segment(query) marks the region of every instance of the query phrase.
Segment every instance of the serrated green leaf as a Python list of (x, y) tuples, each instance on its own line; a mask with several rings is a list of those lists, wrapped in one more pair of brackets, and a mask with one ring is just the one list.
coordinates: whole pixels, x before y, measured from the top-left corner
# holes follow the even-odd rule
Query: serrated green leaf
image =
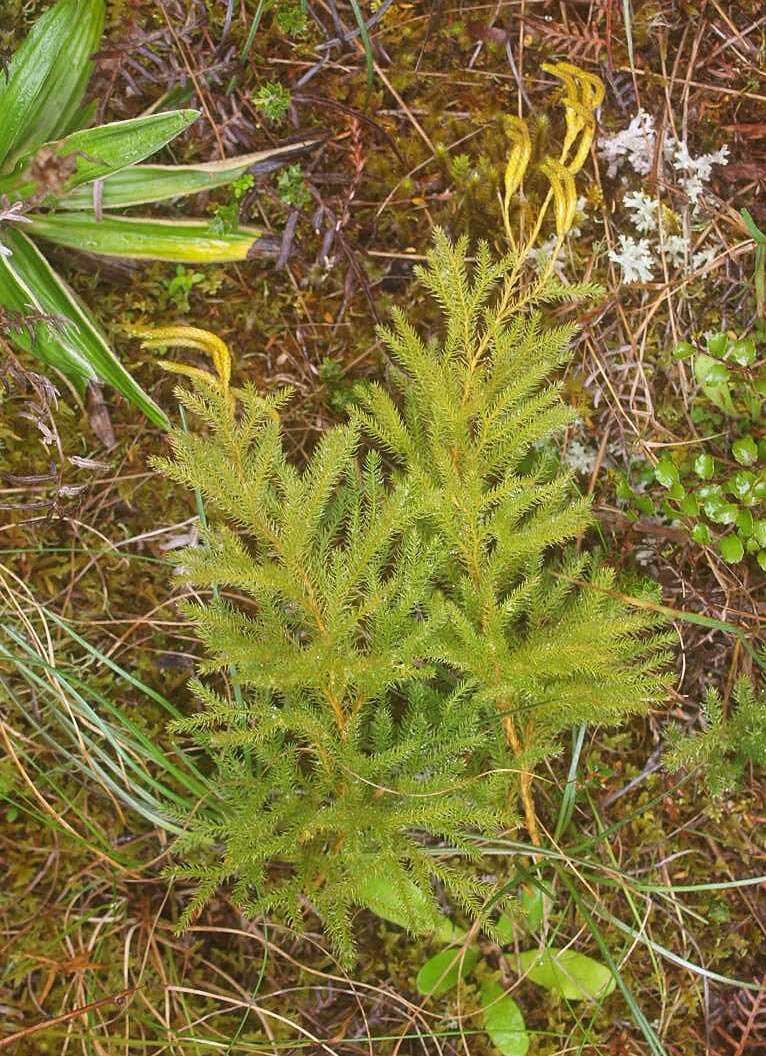
[(18, 157), (63, 134), (79, 107), (92, 70), (91, 56), (97, 49), (103, 28), (105, 9), (103, 0), (59, 0), (40, 17), (11, 60), (7, 77), (0, 74), (0, 165), (7, 171)]
[(99, 221), (94, 214), (78, 213), (27, 214), (31, 222), (25, 229), (30, 233), (68, 247), (97, 254), (130, 259), (162, 260), (183, 263), (219, 263), (244, 260), (253, 255), (272, 252), (274, 247), (268, 239), (262, 239), (262, 230), (243, 226), (236, 232), (216, 236), (211, 234), (208, 223), (197, 221), (163, 220), (105, 215)]
[(418, 973), (416, 980), (416, 986), (419, 993), (424, 996), (440, 996), (456, 986), (459, 981), (466, 978), (480, 958), (480, 951), (474, 947), (465, 948), (451, 947), (436, 954), (427, 960)]
[[(76, 166), (75, 172), (65, 180), (60, 192), (54, 195), (58, 206), (60, 195), (137, 163), (154, 154), (193, 123), (200, 114), (195, 110), (180, 110), (153, 114), (78, 131), (47, 146), (60, 158), (72, 157)], [(22, 170), (18, 185), (9, 189), (15, 197), (27, 197), (40, 191), (38, 183), (25, 177)], [(85, 209), (93, 209), (93, 189), (82, 187)]]
[(615, 980), (609, 968), (592, 958), (573, 950), (548, 949), (544, 950), (532, 950), (521, 953), (518, 958), (518, 969), (532, 981), (545, 988), (555, 992), (568, 1000), (596, 1000), (608, 996), (615, 988)]
[[(314, 144), (317, 140), (307, 140), (302, 142), (269, 149), (225, 160), (186, 166), (152, 165), (136, 165), (118, 172), (104, 180), (101, 191), (103, 208), (108, 210), (163, 201), (226, 185), (248, 171), (258, 174), (271, 171)], [(93, 206), (92, 191), (81, 186), (57, 201), (57, 207), (68, 210), (91, 210)]]
[(530, 1041), (521, 1009), (515, 1000), (509, 995), (505, 993), (503, 988), (495, 979), (483, 983), (480, 993), (480, 1000), (483, 1012), (484, 1026), (493, 1044), (503, 1056), (525, 1056), (529, 1049)]
[(119, 361), (87, 309), (50, 265), (32, 242), (20, 231), (9, 229), (4, 232), (4, 240), (12, 252), (11, 258), (0, 258), (0, 303), (5, 303), (13, 280), (28, 293), (27, 305), (32, 304), (45, 313), (59, 317), (67, 323), (60, 332), (47, 327), (47, 337), (42, 345), (18, 342), (81, 386), (88, 381), (97, 379), (115, 388), (144, 412), (151, 421), (164, 428), (168, 427), (168, 420), (156, 403), (145, 393)]

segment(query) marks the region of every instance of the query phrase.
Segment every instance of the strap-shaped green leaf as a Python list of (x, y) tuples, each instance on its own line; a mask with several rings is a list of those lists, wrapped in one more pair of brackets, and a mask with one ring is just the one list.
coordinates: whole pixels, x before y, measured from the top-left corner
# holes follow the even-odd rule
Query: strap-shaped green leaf
[(8, 77), (0, 76), (0, 166), (7, 171), (19, 157), (64, 134), (80, 104), (92, 70), (91, 56), (97, 49), (104, 23), (104, 0), (57, 0), (37, 21), (9, 64)]
[(29, 239), (20, 231), (6, 228), (2, 239), (13, 255), (0, 258), (0, 304), (22, 313), (32, 308), (61, 318), (64, 322), (60, 330), (46, 324), (38, 326), (34, 342), (23, 334), (12, 336), (21, 346), (58, 369), (82, 388), (87, 381), (97, 379), (114, 387), (144, 412), (151, 421), (167, 429), (169, 423), (162, 410), (141, 388), (119, 361), (87, 309)]
[[(24, 326), (17, 330), (9, 327), (4, 331), (17, 346), (33, 354), (47, 365), (59, 370), (82, 389), (87, 381), (96, 380), (96, 374), (85, 358), (69, 347), (54, 325), (39, 321), (36, 325)], [(34, 312), (48, 314), (33, 285), (27, 281), (28, 277), (20, 259), (0, 255), (0, 306), (20, 317), (29, 317)], [(15, 242), (15, 232), (5, 232), (5, 242)]]
[[(104, 209), (114, 209), (157, 202), (212, 189), (229, 183), (248, 171), (258, 174), (272, 170), (314, 144), (317, 140), (308, 140), (224, 160), (187, 166), (145, 165), (134, 165), (106, 178), (101, 188), (101, 201)], [(89, 210), (93, 208), (93, 188), (79, 187), (57, 200), (57, 207), (66, 210)]]
[(92, 213), (62, 213), (58, 214), (27, 214), (30, 221), (26, 228), (28, 232), (65, 246), (93, 253), (123, 258), (161, 260), (185, 263), (219, 263), (244, 260), (251, 256), (268, 254), (274, 250), (271, 240), (262, 237), (261, 230), (246, 226), (231, 234), (213, 235), (205, 221), (162, 220), (106, 215), (100, 220)]
[[(200, 114), (195, 110), (179, 110), (148, 115), (78, 131), (48, 146), (61, 158), (72, 157), (76, 168), (72, 175), (66, 179), (59, 193), (64, 193), (133, 165), (154, 154), (188, 127)], [(26, 197), (39, 191), (39, 184), (25, 176), (26, 159), (17, 166), (21, 169), (18, 184), (6, 186), (13, 197)], [(85, 191), (85, 209), (92, 207), (92, 189)]]

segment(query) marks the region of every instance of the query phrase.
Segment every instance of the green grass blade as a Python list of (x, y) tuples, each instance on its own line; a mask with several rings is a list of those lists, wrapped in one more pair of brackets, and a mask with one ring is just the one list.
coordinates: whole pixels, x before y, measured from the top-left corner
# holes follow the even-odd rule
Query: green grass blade
[(39, 18), (11, 61), (7, 78), (0, 74), (0, 165), (7, 170), (18, 157), (63, 134), (80, 106), (92, 69), (90, 57), (97, 49), (103, 28), (105, 12), (104, 0), (59, 0)]
[(642, 1033), (653, 1056), (668, 1056), (665, 1049), (632, 992), (626, 984), (601, 931), (585, 905), (576, 885), (570, 878), (565, 869), (556, 866), (556, 871), (562, 884), (567, 890), (598, 947), (604, 961), (611, 971), (617, 985), (624, 997), (635, 1023)]
[(62, 213), (58, 214), (28, 214), (31, 223), (26, 226), (30, 233), (64, 246), (97, 254), (129, 259), (161, 260), (173, 262), (198, 264), (243, 261), (253, 256), (272, 251), (271, 240), (262, 238), (261, 229), (245, 227), (229, 234), (214, 235), (205, 221), (162, 220), (105, 215), (100, 221), (90, 213)]
[[(95, 377), (112, 386), (143, 411), (152, 422), (164, 428), (168, 428), (168, 420), (163, 412), (135, 381), (119, 361), (86, 308), (50, 265), (34, 244), (20, 231), (8, 228), (2, 236), (13, 254), (0, 264), (0, 274), (11, 272), (32, 294), (36, 305), (46, 312), (70, 321), (60, 334), (49, 333), (46, 360), (80, 384)], [(3, 296), (3, 286), (0, 280), (0, 300)], [(30, 351), (38, 352), (34, 343)]]
[(373, 85), (374, 67), (374, 58), (371, 41), (365, 20), (362, 12), (359, 6), (358, 0), (350, 0), (351, 5), (364, 49), (367, 79), (367, 88), (368, 94), (371, 90)]

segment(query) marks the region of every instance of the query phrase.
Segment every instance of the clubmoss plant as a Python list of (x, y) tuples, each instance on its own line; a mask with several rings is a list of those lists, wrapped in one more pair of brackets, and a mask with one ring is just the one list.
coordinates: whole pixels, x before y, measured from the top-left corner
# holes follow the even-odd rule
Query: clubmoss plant
[(573, 417), (547, 377), (567, 359), (574, 326), (544, 327), (539, 305), (594, 293), (593, 288), (561, 285), (548, 270), (524, 291), (518, 257), (493, 263), (486, 246), (480, 247), (470, 276), (465, 239), (454, 246), (438, 233), (433, 252), (418, 276), (441, 305), (446, 324), (444, 339), (424, 342), (400, 312), (393, 328), (380, 330), (394, 362), (393, 382), (401, 395), (399, 404), (379, 385), (361, 394), (356, 420), (399, 467), (422, 503), (421, 531), (441, 540), (449, 556), (439, 569), (427, 612), (435, 624), (435, 657), (468, 683), (500, 720), (508, 746), (495, 757), (495, 766), (517, 774), (530, 839), (541, 842), (531, 786), (535, 766), (558, 750), (558, 734), (581, 722), (616, 722), (662, 698), (663, 679), (658, 675), (666, 658), (662, 636), (644, 635), (658, 622), (643, 610), (626, 608), (615, 590), (614, 573), (586, 553), (572, 554), (560, 562), (551, 560), (551, 550), (579, 538), (590, 524), (589, 502), (574, 495), (570, 478), (545, 451), (544, 444)]
[(192, 686), (203, 710), (177, 724), (214, 758), (224, 807), (215, 819), (192, 818), (177, 875), (199, 884), (187, 920), (221, 883), (233, 883), (236, 899), (250, 914), (275, 913), (295, 924), (310, 906), (319, 913), (338, 952), (351, 957), (351, 907), (374, 904), (369, 883), (382, 880), (396, 893), (406, 925), (418, 932), (438, 927), (434, 880), (471, 916), (481, 912), (484, 886), (453, 858), (476, 858), (476, 834), (489, 836), (516, 824), (519, 792), (532, 840), (541, 842), (532, 787), (534, 767), (559, 750), (558, 734), (579, 722), (616, 722), (662, 698), (664, 653), (646, 611), (625, 607), (614, 593), (613, 574), (586, 554), (553, 560), (552, 550), (580, 537), (589, 523), (588, 508), (540, 445), (571, 417), (546, 375), (565, 360), (573, 326), (545, 329), (537, 305), (593, 292), (589, 287), (564, 287), (547, 272), (525, 291), (519, 254), (494, 262), (482, 245), (470, 278), (465, 240), (454, 246), (441, 233), (420, 275), (446, 313), (446, 337), (424, 344), (402, 315), (383, 336), (393, 354), (402, 409), (380, 386), (367, 390), (348, 424), (329, 428), (304, 468), (295, 467), (285, 453), (279, 415), (289, 393), (259, 394), (250, 386), (232, 389), (228, 348), (207, 332), (173, 327), (152, 333), (147, 347), (186, 345), (211, 353), (217, 373), (175, 364), (193, 383), (178, 399), (207, 431), (171, 431), (173, 457), (156, 463), (172, 480), (198, 491), (214, 522), (203, 547), (184, 552), (185, 575), (198, 587), (236, 594), (239, 605), (217, 598), (189, 607), (209, 656), (201, 673), (231, 673), (236, 691), (222, 692), (199, 680)]
[(757, 692), (751, 680), (742, 677), (736, 685), (731, 706), (726, 710), (716, 688), (710, 688), (706, 693), (703, 704), (704, 730), (694, 734), (684, 734), (679, 727), (670, 727), (665, 762), (671, 770), (701, 768), (710, 796), (719, 797), (741, 785), (746, 766), (766, 766), (766, 695)]

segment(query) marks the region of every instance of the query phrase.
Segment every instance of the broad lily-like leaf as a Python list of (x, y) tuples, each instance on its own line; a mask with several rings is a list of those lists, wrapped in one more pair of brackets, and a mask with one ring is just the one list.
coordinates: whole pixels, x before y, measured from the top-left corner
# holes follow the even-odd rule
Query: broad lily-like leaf
[(197, 264), (242, 261), (254, 256), (273, 254), (278, 247), (259, 229), (245, 226), (230, 234), (214, 235), (205, 221), (162, 220), (105, 215), (99, 220), (94, 213), (30, 214), (26, 229), (29, 233), (68, 247), (92, 253), (130, 259), (144, 259)]
[[(57, 202), (59, 195), (133, 165), (154, 154), (188, 127), (200, 114), (195, 110), (181, 110), (154, 114), (108, 124), (75, 132), (54, 143), (44, 145), (60, 158), (71, 158), (75, 167), (71, 175), (65, 177), (61, 187), (57, 189), (53, 200)], [(0, 188), (15, 198), (27, 197), (38, 192), (40, 188), (37, 181), (29, 179), (27, 166), (33, 155), (18, 163), (19, 174), (0, 181)]]
[(80, 106), (92, 69), (89, 58), (97, 49), (103, 28), (105, 11), (104, 0), (59, 0), (37, 20), (26, 39), (15, 53), (9, 65), (7, 78), (0, 73), (0, 168), (8, 171), (19, 157), (64, 134)]
[(31, 240), (19, 230), (6, 229), (3, 234), (4, 243), (11, 251), (11, 257), (0, 256), (0, 304), (22, 315), (32, 309), (62, 319), (61, 329), (46, 323), (37, 324), (34, 339), (22, 332), (11, 335), (20, 346), (59, 370), (81, 388), (89, 381), (97, 379), (114, 387), (135, 404), (156, 424), (167, 428), (168, 420), (162, 411), (134, 380), (119, 361), (87, 309), (68, 286), (50, 266)]
[(525, 1056), (529, 1049), (530, 1041), (521, 1010), (516, 1002), (496, 980), (488, 980), (481, 986), (480, 999), (483, 1011), (484, 1026), (496, 1049), (504, 1056)]
[(562, 949), (549, 948), (542, 950), (536, 949), (523, 952), (518, 955), (518, 970), (523, 973), (532, 981), (543, 987), (559, 994), (567, 1000), (599, 1000), (611, 994), (617, 985), (614, 976), (608, 967), (593, 959), (572, 949)]
[[(256, 175), (267, 173), (315, 144), (317, 140), (308, 140), (219, 161), (183, 166), (155, 165), (133, 165), (105, 178), (100, 189), (100, 198), (103, 209), (113, 209), (153, 203), (212, 189), (229, 183), (248, 171)], [(57, 207), (66, 210), (93, 210), (93, 187), (81, 186), (57, 199)]]

